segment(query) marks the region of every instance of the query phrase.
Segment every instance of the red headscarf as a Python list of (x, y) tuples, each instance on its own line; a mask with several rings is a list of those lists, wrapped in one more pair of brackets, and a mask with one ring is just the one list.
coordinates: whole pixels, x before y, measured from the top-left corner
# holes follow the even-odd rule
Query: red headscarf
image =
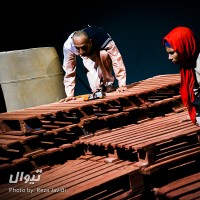
[(192, 103), (194, 100), (194, 92), (193, 90), (196, 83), (196, 78), (194, 69), (196, 66), (196, 62), (199, 52), (199, 42), (192, 31), (188, 28), (184, 27), (177, 27), (173, 29), (163, 38), (163, 44), (167, 41), (177, 54), (178, 54), (179, 58), (181, 82), (180, 86), (180, 90), (182, 101), (185, 107), (186, 106), (187, 106), (190, 117), (193, 123), (197, 122), (196, 121), (196, 111)]

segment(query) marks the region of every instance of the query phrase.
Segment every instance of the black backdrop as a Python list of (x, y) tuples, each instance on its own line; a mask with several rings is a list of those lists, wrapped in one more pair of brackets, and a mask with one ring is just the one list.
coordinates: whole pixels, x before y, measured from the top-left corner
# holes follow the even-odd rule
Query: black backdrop
[[(0, 17), (1, 17), (0, 52), (6, 51), (51, 46), (55, 47), (62, 63), (63, 58), (62, 49), (64, 43), (68, 36), (72, 31), (86, 27), (87, 25), (100, 26), (106, 30), (112, 37), (116, 43), (123, 57), (127, 71), (127, 84), (148, 78), (156, 75), (172, 73), (178, 73), (178, 67), (170, 63), (167, 59), (167, 55), (162, 44), (162, 37), (166, 34), (173, 28), (177, 26), (186, 26), (192, 29), (200, 36), (200, 10), (197, 5), (198, 1), (189, 0), (187, 1), (175, 1), (170, 0), (166, 1), (144, 0), (124, 0), (120, 1), (108, 0), (93, 1), (89, 0), (81, 1), (67, 1), (28, 1), (24, 2), (16, 1), (12, 2), (8, 1), (1, 6)], [(88, 93), (88, 89), (80, 82), (83, 81), (88, 84), (82, 70), (81, 60), (77, 60), (80, 66), (78, 73), (82, 80), (78, 79), (76, 90), (76, 94)]]

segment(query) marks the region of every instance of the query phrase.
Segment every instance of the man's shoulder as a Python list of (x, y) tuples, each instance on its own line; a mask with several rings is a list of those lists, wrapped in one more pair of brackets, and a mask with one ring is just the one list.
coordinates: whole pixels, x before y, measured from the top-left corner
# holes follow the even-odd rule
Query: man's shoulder
[(95, 35), (108, 35), (108, 34), (103, 28), (95, 26), (90, 26), (83, 29), (83, 31), (87, 33), (89, 37), (91, 37)]

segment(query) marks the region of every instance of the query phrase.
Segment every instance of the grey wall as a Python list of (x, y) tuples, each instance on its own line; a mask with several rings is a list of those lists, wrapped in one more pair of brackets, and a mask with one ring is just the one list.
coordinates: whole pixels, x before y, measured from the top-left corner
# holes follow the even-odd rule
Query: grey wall
[[(55, 46), (62, 62), (63, 57), (62, 52), (62, 46), (65, 40), (72, 31), (86, 27), (88, 24), (96, 26), (100, 26), (106, 30), (112, 37), (116, 43), (123, 57), (127, 71), (127, 84), (148, 78), (156, 75), (172, 73), (179, 73), (178, 66), (171, 64), (167, 59), (167, 55), (162, 44), (162, 37), (166, 34), (173, 28), (177, 26), (187, 26), (195, 31), (200, 36), (200, 11), (196, 1), (175, 1), (170, 0), (166, 1), (130, 0), (123, 0), (119, 2), (112, 0), (107, 0), (95, 1), (87, 0), (83, 1), (73, 1), (71, 5), (64, 1), (47, 3), (44, 7), (34, 1), (32, 4), (28, 0), (27, 5), (23, 3), (23, 8), (16, 4), (17, 8), (13, 13), (5, 11), (10, 11), (9, 4), (1, 9), (5, 12), (0, 14), (2, 19), (0, 44), (0, 51), (6, 51), (18, 49), (23, 49), (35, 47)], [(79, 77), (76, 90), (76, 94), (88, 93), (88, 91), (81, 81), (87, 82), (82, 70), (81, 61), (79, 60), (80, 69), (78, 71)]]

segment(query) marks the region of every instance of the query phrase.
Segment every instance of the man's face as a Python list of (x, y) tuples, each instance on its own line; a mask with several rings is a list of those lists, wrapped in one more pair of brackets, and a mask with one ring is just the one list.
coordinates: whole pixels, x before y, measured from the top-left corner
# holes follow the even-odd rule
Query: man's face
[(92, 44), (91, 40), (88, 40), (90, 39), (83, 37), (85, 36), (75, 36), (77, 37), (73, 37), (73, 41), (76, 48), (76, 49), (81, 56), (88, 56), (90, 52), (91, 46), (92, 48)]
[(177, 53), (178, 52), (175, 52), (173, 48), (167, 47), (166, 46), (166, 51), (168, 54), (168, 59), (174, 64), (178, 64), (179, 62), (179, 57)]

